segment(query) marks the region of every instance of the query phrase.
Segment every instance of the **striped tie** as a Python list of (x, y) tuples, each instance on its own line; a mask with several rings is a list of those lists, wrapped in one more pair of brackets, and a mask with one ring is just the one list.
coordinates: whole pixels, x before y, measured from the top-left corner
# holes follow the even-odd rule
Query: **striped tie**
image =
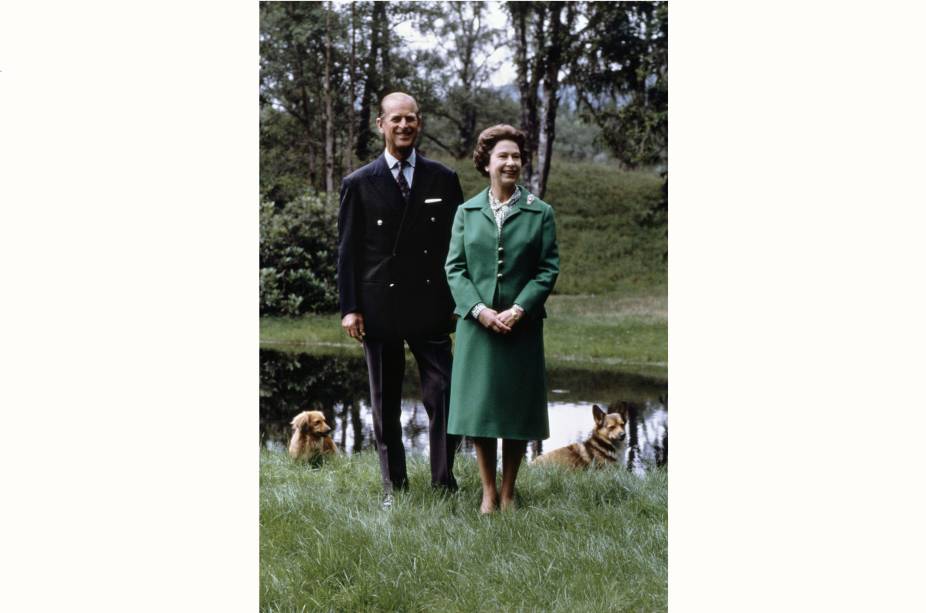
[(410, 165), (407, 160), (402, 160), (400, 164), (397, 180), (399, 187), (406, 204), (408, 204), (410, 197), (410, 188), (404, 174), (404, 169)]

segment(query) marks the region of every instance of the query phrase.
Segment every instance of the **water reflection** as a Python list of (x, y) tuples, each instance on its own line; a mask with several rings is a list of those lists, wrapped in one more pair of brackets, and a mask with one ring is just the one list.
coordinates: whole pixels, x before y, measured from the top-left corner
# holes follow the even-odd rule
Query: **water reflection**
[[(365, 362), (360, 356), (320, 356), (260, 349), (261, 382), (260, 395), (260, 442), (264, 447), (282, 452), (286, 451), (290, 434), (289, 421), (302, 410), (321, 410), (334, 428), (332, 435), (342, 453), (354, 453), (373, 447), (373, 427)], [(627, 467), (637, 472), (652, 466), (668, 464), (668, 425), (665, 382), (616, 372), (585, 371), (574, 369), (552, 369), (548, 372), (551, 392), (548, 406), (551, 436), (546, 441), (534, 441), (528, 447), (528, 457), (532, 459), (543, 452), (587, 439), (593, 427), (592, 404), (615, 408), (621, 404), (629, 414), (628, 435), (624, 455)], [(403, 388), (402, 417), (404, 445), (409, 453), (428, 453), (427, 414), (417, 395), (419, 388), (417, 370), (410, 359)], [(460, 452), (474, 455), (473, 444), (465, 439)]]

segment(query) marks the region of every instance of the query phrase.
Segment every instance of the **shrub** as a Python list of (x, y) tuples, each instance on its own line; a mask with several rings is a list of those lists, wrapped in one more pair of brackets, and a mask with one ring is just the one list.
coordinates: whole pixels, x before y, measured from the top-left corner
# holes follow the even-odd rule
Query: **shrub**
[(262, 201), (260, 211), (260, 315), (275, 315), (296, 316), (308, 312), (329, 312), (337, 309), (336, 267), (337, 249), (337, 205), (326, 205), (323, 196), (308, 192), (281, 206)]

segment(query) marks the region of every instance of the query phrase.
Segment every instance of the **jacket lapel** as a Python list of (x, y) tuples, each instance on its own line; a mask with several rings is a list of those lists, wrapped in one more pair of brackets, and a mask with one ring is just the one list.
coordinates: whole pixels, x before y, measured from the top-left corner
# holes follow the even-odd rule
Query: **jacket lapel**
[(489, 187), (479, 194), (480, 201), (476, 203), (474, 208), (480, 208), (484, 216), (495, 226), (496, 224), (494, 215), (491, 209), (489, 198)]
[(385, 201), (398, 208), (404, 207), (403, 197), (396, 181), (387, 165), (384, 155), (380, 155), (373, 167), (372, 172), (369, 176), (369, 180), (373, 183)]
[(414, 227), (424, 208), (423, 202), (426, 196), (430, 194), (431, 187), (435, 180), (436, 174), (432, 172), (429, 166), (431, 163), (416, 152), (416, 162), (413, 174), (410, 196), (409, 209), (407, 213), (407, 223), (408, 227)]
[(504, 222), (507, 223), (516, 216), (521, 213), (521, 209), (525, 204), (528, 196), (528, 192), (524, 187), (519, 186), (520, 190), (520, 196), (515, 206), (511, 208)]
[[(530, 195), (529, 191), (523, 186), (519, 186), (520, 190), (520, 196), (518, 202), (510, 211), (505, 219), (504, 223), (509, 223), (511, 219), (517, 216), (524, 210), (530, 210), (534, 211), (539, 210), (537, 206), (532, 203), (533, 198)], [(495, 217), (490, 204), (488, 187), (483, 194), (485, 202), (482, 208), (483, 213), (492, 221), (493, 225), (496, 225)]]

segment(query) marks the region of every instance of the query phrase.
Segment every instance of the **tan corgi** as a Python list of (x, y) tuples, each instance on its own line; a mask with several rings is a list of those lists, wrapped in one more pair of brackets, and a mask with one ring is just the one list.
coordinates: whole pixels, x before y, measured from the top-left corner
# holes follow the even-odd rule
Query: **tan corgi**
[(598, 405), (594, 405), (592, 410), (595, 426), (590, 437), (583, 442), (573, 444), (542, 454), (533, 461), (534, 464), (558, 464), (574, 468), (585, 468), (593, 465), (598, 466), (619, 462), (620, 456), (619, 447), (626, 437), (625, 427), (628, 419), (627, 408), (622, 404), (616, 413), (605, 413)]

